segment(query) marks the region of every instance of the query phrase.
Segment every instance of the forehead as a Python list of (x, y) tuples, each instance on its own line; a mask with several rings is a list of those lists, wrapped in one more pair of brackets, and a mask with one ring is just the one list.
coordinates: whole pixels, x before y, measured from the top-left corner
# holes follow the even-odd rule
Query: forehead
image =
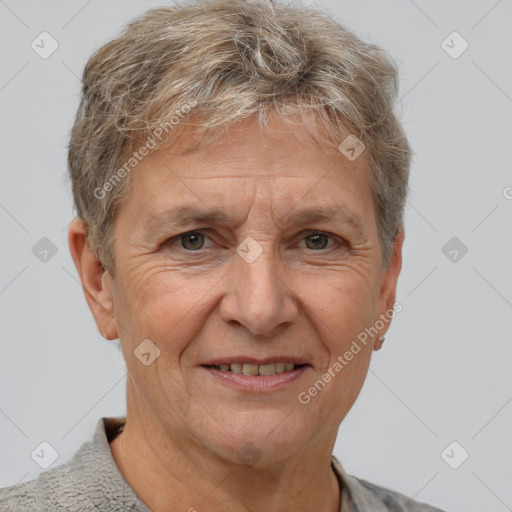
[(279, 203), (284, 210), (288, 210), (300, 201), (304, 207), (313, 208), (323, 205), (324, 209), (353, 211), (355, 215), (371, 205), (371, 180), (367, 156), (365, 152), (352, 162), (335, 147), (325, 145), (321, 146), (312, 139), (308, 131), (312, 127), (306, 127), (300, 123), (290, 124), (278, 118), (273, 119), (268, 130), (263, 130), (257, 120), (252, 117), (226, 130), (213, 143), (184, 155), (180, 152), (194, 141), (195, 134), (182, 135), (178, 143), (168, 150), (159, 150), (144, 158), (133, 171), (130, 178), (130, 189), (125, 201), (148, 217), (156, 219), (159, 211), (167, 210), (172, 205), (176, 211), (185, 204), (185, 198), (208, 207), (223, 207), (231, 210), (258, 197), (261, 203), (279, 209)]

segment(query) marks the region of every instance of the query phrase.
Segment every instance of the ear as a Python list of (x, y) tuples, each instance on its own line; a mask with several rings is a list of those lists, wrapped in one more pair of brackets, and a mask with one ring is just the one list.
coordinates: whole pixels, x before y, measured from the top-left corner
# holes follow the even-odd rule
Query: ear
[(402, 249), (405, 236), (404, 232), (401, 228), (395, 237), (393, 251), (390, 261), (387, 267), (383, 272), (381, 282), (378, 305), (379, 305), (379, 318), (384, 324), (384, 326), (375, 337), (374, 349), (379, 350), (383, 344), (379, 340), (387, 331), (391, 322), (390, 312), (394, 311), (397, 281), (402, 267)]
[(76, 217), (70, 225), (68, 232), (68, 243), (73, 260), (81, 281), (86, 300), (92, 313), (99, 331), (106, 339), (112, 340), (118, 338), (117, 323), (116, 325), (112, 289), (112, 277), (110, 273), (104, 270), (101, 264), (91, 249), (87, 237), (86, 227), (82, 219)]

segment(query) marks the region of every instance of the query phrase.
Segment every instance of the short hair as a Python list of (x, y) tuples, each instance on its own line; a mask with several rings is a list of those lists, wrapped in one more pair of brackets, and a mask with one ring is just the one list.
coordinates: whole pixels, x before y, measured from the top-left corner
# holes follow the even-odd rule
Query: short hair
[(129, 23), (118, 37), (100, 47), (90, 58), (83, 71), (81, 98), (68, 143), (68, 166), (77, 216), (84, 221), (90, 246), (105, 269), (114, 272), (115, 260), (112, 247), (116, 215), (128, 189), (129, 173), (140, 157), (134, 149), (147, 147), (141, 153), (175, 143), (187, 122), (193, 121), (201, 136), (189, 151), (203, 147), (217, 138), (229, 124), (257, 115), (262, 128), (266, 129), (269, 113), (276, 113), (286, 120), (297, 113), (306, 127), (311, 124), (311, 113), (322, 128), (320, 136), (310, 133), (314, 140), (337, 147), (348, 134), (355, 135), (365, 146), (370, 167), (373, 196), (383, 267), (389, 263), (396, 235), (403, 227), (403, 214), (407, 192), (411, 152), (407, 139), (393, 109), (398, 92), (398, 66), (384, 49), (363, 41), (325, 13), (313, 7), (286, 5), (274, 0), (198, 0), (188, 3), (151, 9)]

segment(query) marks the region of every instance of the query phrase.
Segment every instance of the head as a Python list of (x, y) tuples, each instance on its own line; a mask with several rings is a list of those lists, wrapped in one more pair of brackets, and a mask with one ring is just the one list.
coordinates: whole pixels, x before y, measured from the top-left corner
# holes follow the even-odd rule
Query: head
[[(71, 251), (99, 331), (107, 338), (120, 340), (129, 373), (128, 412), (143, 409), (170, 437), (184, 438), (217, 456), (234, 460), (247, 443), (257, 446), (263, 462), (281, 460), (308, 449), (319, 439), (333, 445), (337, 428), (360, 393), (373, 351), (389, 326), (401, 264), (403, 217), (411, 150), (392, 108), (397, 94), (397, 68), (384, 51), (363, 41), (324, 14), (307, 7), (286, 6), (270, 1), (220, 0), (153, 9), (128, 25), (119, 37), (99, 48), (84, 69), (82, 97), (70, 138), (68, 162), (77, 214), (69, 233)], [(261, 362), (260, 373), (287, 362), (301, 367), (274, 389), (248, 389), (226, 380), (220, 365)]]

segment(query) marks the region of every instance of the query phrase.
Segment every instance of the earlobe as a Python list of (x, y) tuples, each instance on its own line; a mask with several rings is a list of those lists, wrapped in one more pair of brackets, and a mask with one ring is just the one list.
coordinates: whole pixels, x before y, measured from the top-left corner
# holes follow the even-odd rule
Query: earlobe
[(86, 228), (82, 219), (76, 218), (71, 222), (68, 232), (68, 242), (71, 254), (80, 279), (86, 300), (95, 320), (99, 332), (107, 339), (116, 339), (118, 335), (115, 317), (112, 288), (112, 281), (110, 273), (104, 269), (89, 245)]

